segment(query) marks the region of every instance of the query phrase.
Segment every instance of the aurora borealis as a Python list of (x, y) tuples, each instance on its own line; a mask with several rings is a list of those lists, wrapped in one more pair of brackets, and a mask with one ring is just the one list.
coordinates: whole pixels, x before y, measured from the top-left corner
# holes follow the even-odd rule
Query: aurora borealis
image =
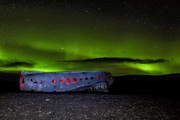
[(180, 58), (179, 54), (180, 48), (180, 8), (178, 7), (178, 3), (173, 0), (145, 0), (147, 1), (139, 0), (135, 1), (131, 0), (73, 0), (22, 0), (16, 1), (0, 0), (0, 71), (19, 71), (23, 70), (30, 71), (32, 70), (37, 71), (51, 72), (60, 71), (73, 71), (96, 70), (110, 71), (114, 76), (129, 75), (158, 75), (178, 73), (180, 72)]

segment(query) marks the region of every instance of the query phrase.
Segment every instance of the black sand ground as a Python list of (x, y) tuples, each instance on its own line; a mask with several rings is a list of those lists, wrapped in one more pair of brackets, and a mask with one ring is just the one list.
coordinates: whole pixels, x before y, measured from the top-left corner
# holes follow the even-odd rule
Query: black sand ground
[(1, 73), (0, 80), (1, 78), (0, 89), (0, 119), (39, 119), (75, 119), (73, 120), (82, 119), (103, 119), (101, 120), (110, 119), (161, 119), (165, 120), (174, 119), (180, 119), (180, 115), (179, 80), (180, 76), (179, 74), (162, 76), (129, 76), (115, 77), (115, 82), (110, 88), (110, 93), (83, 92), (63, 93), (35, 93), (31, 92), (25, 93), (19, 91), (19, 75), (15, 74), (9, 74)]

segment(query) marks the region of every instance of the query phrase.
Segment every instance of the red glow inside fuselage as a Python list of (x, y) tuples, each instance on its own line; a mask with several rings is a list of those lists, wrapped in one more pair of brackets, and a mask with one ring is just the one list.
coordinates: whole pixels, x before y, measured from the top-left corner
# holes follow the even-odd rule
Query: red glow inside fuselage
[(56, 83), (56, 80), (52, 80), (52, 83)]
[(73, 83), (77, 83), (76, 78), (73, 78)]
[(68, 84), (70, 84), (70, 79), (68, 77), (66, 80), (67, 85)]

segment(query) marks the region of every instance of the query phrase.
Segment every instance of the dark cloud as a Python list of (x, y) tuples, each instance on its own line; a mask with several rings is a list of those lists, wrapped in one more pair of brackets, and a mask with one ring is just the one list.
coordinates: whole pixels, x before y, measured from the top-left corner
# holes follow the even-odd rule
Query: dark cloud
[(8, 61), (2, 61), (1, 59), (0, 63), (0, 67), (6, 67), (4, 68), (15, 67), (29, 67), (30, 68), (34, 66), (35, 64), (35, 63), (31, 61), (29, 62), (15, 61), (14, 62)]
[(87, 59), (83, 60), (76, 60), (62, 61), (56, 61), (59, 62), (86, 62), (101, 63), (126, 63), (124, 62), (129, 63), (136, 63), (134, 64), (138, 63), (143, 64), (147, 64), (160, 63), (169, 62), (168, 60), (162, 59), (155, 59), (157, 60), (149, 59), (144, 59), (146, 60), (139, 59), (125, 58), (108, 58), (104, 57), (104, 58)]

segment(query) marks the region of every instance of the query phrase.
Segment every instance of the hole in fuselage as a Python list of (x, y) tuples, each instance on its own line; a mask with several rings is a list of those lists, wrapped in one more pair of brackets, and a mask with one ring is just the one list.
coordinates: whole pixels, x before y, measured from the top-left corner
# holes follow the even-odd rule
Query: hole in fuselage
[(43, 84), (43, 81), (41, 79), (40, 84)]
[(24, 79), (23, 78), (22, 83), (24, 83)]

